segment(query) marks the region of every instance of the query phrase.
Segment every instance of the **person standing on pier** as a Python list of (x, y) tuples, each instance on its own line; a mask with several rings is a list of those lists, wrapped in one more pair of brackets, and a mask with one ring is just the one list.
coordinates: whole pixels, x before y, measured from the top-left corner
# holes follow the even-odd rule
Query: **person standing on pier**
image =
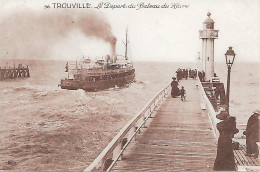
[(186, 78), (186, 70), (184, 68), (182, 72), (182, 77), (183, 79)]
[(181, 99), (183, 101), (184, 101), (186, 96), (185, 97), (186, 92), (183, 86), (182, 87), (180, 91)]
[(260, 141), (260, 133), (259, 122), (259, 118), (260, 110), (258, 110), (253, 112), (253, 115), (251, 115), (247, 123), (247, 125), (246, 129), (243, 133), (245, 136), (246, 134), (246, 146), (247, 156), (249, 156), (258, 157), (259, 153), (258, 147), (256, 143)]
[(180, 82), (178, 81), (182, 79), (182, 71), (179, 67), (176, 72), (177, 74), (177, 81)]
[(175, 96), (179, 95), (177, 94), (178, 90), (179, 90), (177, 86), (178, 86), (178, 82), (177, 82), (175, 77), (171, 78), (174, 80), (171, 82), (172, 91), (171, 89), (171, 94), (172, 98), (175, 98)]
[(202, 71), (202, 82), (205, 82), (205, 73), (206, 72)]
[(235, 171), (236, 169), (235, 165), (235, 161), (233, 149), (232, 139), (231, 139), (234, 135), (235, 134), (239, 132), (239, 131), (236, 127), (236, 118), (234, 117), (230, 117), (219, 123), (217, 124), (217, 128), (219, 131), (220, 137), (219, 135), (217, 150), (217, 155), (215, 161), (213, 170), (218, 171)]
[(186, 69), (185, 72), (185, 78), (187, 81), (188, 75), (188, 69)]
[(215, 96), (217, 100), (219, 100), (220, 92), (220, 88), (219, 87), (221, 86), (217, 85), (216, 84), (215, 91)]
[(199, 71), (198, 74), (198, 76), (201, 82), (205, 82), (203, 80), (203, 76), (202, 72)]

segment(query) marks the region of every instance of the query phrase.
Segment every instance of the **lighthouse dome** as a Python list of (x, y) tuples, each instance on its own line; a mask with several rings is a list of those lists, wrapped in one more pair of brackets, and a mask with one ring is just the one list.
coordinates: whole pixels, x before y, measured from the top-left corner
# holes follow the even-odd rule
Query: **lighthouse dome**
[(203, 22), (204, 28), (205, 29), (214, 29), (214, 23), (215, 23), (213, 19), (210, 18), (211, 13), (209, 11), (207, 14), (208, 18)]
[(209, 11), (207, 14), (208, 18), (206, 19), (205, 19), (204, 23), (215, 23), (213, 19), (210, 18), (211, 14)]

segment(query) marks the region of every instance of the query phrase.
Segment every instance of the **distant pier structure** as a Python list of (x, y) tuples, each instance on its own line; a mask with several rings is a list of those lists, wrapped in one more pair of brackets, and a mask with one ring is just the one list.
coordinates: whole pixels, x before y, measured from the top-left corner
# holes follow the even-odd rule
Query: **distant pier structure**
[(26, 67), (21, 64), (19, 64), (16, 68), (15, 64), (14, 67), (0, 67), (0, 81), (6, 80), (7, 79), (22, 78), (26, 77), (30, 77), (30, 74), (28, 65), (26, 65)]
[(214, 30), (214, 20), (210, 18), (211, 14), (209, 11), (207, 14), (208, 18), (203, 22), (203, 30), (200, 30), (199, 33), (200, 39), (202, 39), (202, 51), (200, 65), (200, 71), (204, 71), (205, 73), (205, 79), (206, 81), (210, 81), (213, 76), (214, 78), (214, 39), (217, 39), (218, 37), (218, 30)]

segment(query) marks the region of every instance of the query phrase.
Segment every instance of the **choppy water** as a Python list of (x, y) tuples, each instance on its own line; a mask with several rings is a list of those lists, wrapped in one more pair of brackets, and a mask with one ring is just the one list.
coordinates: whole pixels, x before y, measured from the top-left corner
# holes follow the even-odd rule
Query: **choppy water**
[[(230, 97), (230, 114), (237, 117), (237, 120), (238, 124), (246, 124), (248, 119), (254, 110), (259, 109), (260, 109), (260, 64), (258, 63), (234, 63), (231, 70), (231, 74)], [(216, 64), (216, 68), (215, 70), (220, 77), (221, 77), (221, 81), (224, 82), (226, 88), (227, 78), (227, 68), (225, 63), (223, 64)]]
[[(30, 101), (34, 101), (32, 94), (35, 96), (40, 96), (54, 93), (61, 90), (58, 86), (61, 78), (67, 77), (67, 73), (65, 73), (65, 67), (66, 61), (36, 61), (28, 60), (26, 61), (16, 60), (15, 63), (19, 63), (28, 64), (30, 68), (30, 78), (10, 80), (0, 82), (0, 86), (1, 90), (0, 95), (1, 95), (0, 100), (2, 105), (11, 105), (3, 108), (11, 107), (16, 104), (20, 103), (27, 98), (25, 102), (29, 103)], [(237, 63), (232, 66), (231, 79), (230, 104), (230, 113), (237, 117), (237, 122), (240, 124), (245, 124), (252, 113), (252, 111), (260, 107), (260, 64), (254, 63), (251, 64), (247, 63)], [(177, 68), (195, 68), (196, 64), (191, 63), (155, 62), (135, 62), (134, 65), (136, 69), (136, 82), (134, 86), (131, 86), (135, 89), (149, 89), (151, 93), (143, 95), (151, 97), (165, 85), (171, 81), (171, 77), (174, 75)], [(221, 77), (221, 81), (226, 85), (226, 81), (227, 69), (225, 64), (217, 63), (215, 66), (215, 72)], [(86, 95), (81, 93), (81, 91), (74, 91), (73, 94), (79, 94), (79, 98)], [(2, 60), (1, 59), (0, 64), (2, 67), (6, 65), (6, 61)], [(63, 96), (65, 94), (70, 94), (70, 92), (61, 92), (59, 96)], [(14, 61), (7, 61), (12, 66)], [(19, 97), (23, 97), (23, 99), (19, 99)]]

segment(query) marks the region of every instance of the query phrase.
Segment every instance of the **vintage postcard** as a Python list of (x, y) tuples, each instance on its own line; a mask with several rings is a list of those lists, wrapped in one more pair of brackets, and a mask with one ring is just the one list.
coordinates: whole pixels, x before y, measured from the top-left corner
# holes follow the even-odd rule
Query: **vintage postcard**
[(196, 0), (37, 0), (0, 0), (0, 170), (31, 171), (193, 171), (233, 171), (260, 170), (259, 160), (260, 66), (260, 2), (256, 0), (249, 1), (237, 0)]

